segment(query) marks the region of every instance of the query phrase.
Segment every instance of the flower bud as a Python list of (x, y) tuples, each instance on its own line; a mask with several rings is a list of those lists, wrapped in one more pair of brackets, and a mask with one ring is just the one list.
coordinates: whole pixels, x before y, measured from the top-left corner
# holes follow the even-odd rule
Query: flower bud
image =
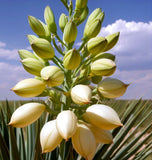
[(112, 75), (115, 71), (116, 69), (116, 65), (114, 61), (113, 63), (113, 61), (109, 59), (103, 58), (104, 59), (100, 59), (95, 61), (91, 64), (91, 72), (96, 75), (104, 76), (108, 76)]
[(117, 79), (111, 78), (106, 78), (100, 82), (98, 86), (98, 90), (100, 94), (104, 97), (109, 98), (116, 98), (121, 96), (125, 93), (128, 86), (128, 84), (126, 84), (121, 81)]
[(46, 40), (41, 38), (37, 38), (39, 39), (34, 40), (31, 45), (32, 48), (37, 55), (42, 58), (46, 59), (50, 59), (54, 57), (54, 50), (52, 46), (49, 42), (49, 41)]
[(85, 27), (83, 35), (83, 39), (89, 39), (97, 36), (100, 31), (101, 27), (101, 22), (98, 18), (97, 20), (95, 20), (91, 23), (89, 24), (91, 25), (85, 26)]
[(44, 111), (46, 107), (45, 105), (38, 103), (29, 103), (25, 104), (16, 109), (14, 113), (12, 115), (9, 125), (12, 125), (14, 127), (18, 127), (20, 128), (25, 127), (31, 124), (37, 120), (42, 114)]
[(77, 68), (79, 66), (81, 59), (80, 53), (75, 49), (72, 49), (68, 51), (65, 55), (63, 59), (63, 64), (65, 68), (69, 70), (73, 70)]
[(86, 113), (84, 115), (84, 119), (93, 125), (102, 129), (109, 130), (111, 130), (117, 127), (122, 126), (123, 126), (123, 125), (120, 120), (116, 112), (110, 107), (105, 105), (100, 104), (96, 104), (94, 105), (93, 105), (87, 108)]
[(49, 41), (50, 43), (51, 41), (51, 33), (48, 28), (48, 26), (41, 21), (40, 22), (43, 26), (45, 31), (45, 35), (39, 37), (42, 38), (43, 38)]
[(16, 84), (11, 90), (13, 90), (18, 96), (25, 97), (34, 97), (39, 95), (43, 92), (46, 87), (44, 83), (40, 80), (34, 79), (25, 79), (21, 81)]
[(28, 58), (33, 58), (37, 59), (35, 55), (31, 52), (27, 50), (23, 49), (22, 49), (18, 51), (19, 55), (22, 60)]
[(108, 53), (101, 53), (97, 55), (92, 59), (92, 61), (96, 61), (96, 60), (104, 58), (108, 59), (112, 59), (110, 60), (115, 61), (115, 55)]
[(96, 143), (100, 143), (107, 144), (113, 143), (113, 137), (110, 131), (102, 129), (90, 124), (87, 125), (92, 132), (95, 137)]
[(89, 26), (91, 22), (92, 23), (95, 19), (96, 21), (96, 19), (98, 16), (99, 15), (102, 13), (101, 10), (101, 8), (96, 8), (89, 16), (87, 21), (86, 24), (87, 25)]
[(88, 15), (89, 11), (88, 7), (85, 7), (82, 12), (78, 18), (78, 22), (77, 20), (76, 25), (80, 25), (86, 18)]
[(77, 34), (77, 29), (76, 25), (73, 21), (69, 21), (66, 25), (64, 29), (63, 36), (64, 41), (68, 43), (70, 43), (76, 40)]
[(75, 133), (72, 138), (72, 143), (74, 148), (78, 154), (79, 154), (87, 160), (92, 160), (95, 154), (96, 150), (96, 143), (95, 138), (93, 134), (89, 128), (84, 124), (78, 124), (77, 127), (77, 129)]
[(64, 72), (60, 70), (61, 69), (55, 66), (46, 66), (48, 67), (44, 67), (41, 71), (41, 76), (45, 83), (50, 87), (58, 86), (61, 85), (64, 79)]
[(106, 38), (108, 43), (107, 44), (105, 48), (104, 47), (104, 52), (109, 50), (115, 46), (119, 38), (119, 36), (120, 32), (118, 32), (113, 34), (112, 34), (106, 37), (104, 38)]
[(107, 43), (107, 40), (105, 38), (101, 37), (94, 37), (96, 38), (92, 38), (88, 41), (87, 48), (88, 50), (91, 54), (96, 55), (102, 52), (104, 49)]
[(27, 37), (29, 41), (29, 42), (31, 45), (33, 41), (37, 39), (38, 39), (38, 37), (34, 35), (27, 35)]
[(62, 112), (58, 114), (56, 121), (56, 123), (57, 129), (61, 136), (66, 140), (67, 140), (71, 137), (72, 137), (76, 130), (77, 126), (77, 118), (76, 116), (72, 111), (68, 110), (66, 111), (62, 111)]
[(21, 61), (25, 70), (31, 74), (36, 76), (40, 76), (40, 72), (41, 70), (44, 66), (38, 59), (32, 58), (28, 58), (24, 59)]
[(57, 31), (57, 27), (55, 21), (54, 15), (50, 7), (48, 5), (45, 9), (44, 14), (44, 18), (49, 30), (51, 31), (49, 32), (56, 33)]
[(32, 29), (37, 35), (41, 36), (45, 35), (45, 30), (43, 26), (39, 20), (32, 16), (28, 16), (28, 18), (29, 24)]
[(88, 2), (88, 0), (76, 0), (76, 6), (75, 4), (76, 8), (77, 9), (81, 9), (86, 7)]
[(59, 26), (62, 32), (63, 32), (66, 25), (68, 21), (68, 17), (63, 13), (60, 15), (59, 22)]
[(96, 18), (96, 19), (100, 19), (101, 23), (101, 25), (104, 19), (104, 15), (105, 16), (104, 12), (100, 12), (102, 13), (99, 13), (97, 17)]
[(92, 93), (90, 87), (86, 85), (82, 85), (81, 84), (74, 86), (71, 91), (71, 97), (74, 103), (81, 105), (87, 104), (90, 103), (90, 100), (92, 96)]
[(53, 151), (61, 142), (62, 141), (62, 137), (59, 133), (56, 127), (56, 120), (52, 120), (52, 121), (47, 122), (43, 127), (41, 130), (40, 135), (40, 141), (42, 149), (42, 153), (45, 153)]

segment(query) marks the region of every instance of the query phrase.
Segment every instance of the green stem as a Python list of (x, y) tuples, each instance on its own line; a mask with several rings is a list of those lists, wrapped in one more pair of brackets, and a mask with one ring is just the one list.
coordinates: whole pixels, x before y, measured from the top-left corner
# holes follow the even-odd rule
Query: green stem
[(69, 12), (69, 8), (66, 0), (66, 3), (65, 0), (61, 0), (61, 1)]
[(61, 88), (57, 87), (53, 87), (54, 89), (62, 92), (66, 92)]
[(78, 51), (82, 51), (81, 50), (84, 46), (86, 43), (86, 41), (83, 41), (81, 45), (78, 50)]
[(63, 56), (64, 56), (64, 54), (61, 49), (60, 50), (56, 43), (54, 37), (53, 39), (53, 43), (57, 51)]
[(51, 110), (49, 106), (46, 104), (45, 103), (46, 109), (46, 111), (50, 113), (51, 114), (57, 115), (59, 112)]
[(52, 59), (53, 62), (63, 71), (64, 71), (64, 69), (61, 63), (60, 64), (60, 60), (59, 62), (57, 57), (57, 60), (55, 55)]
[(57, 34), (54, 35), (62, 45), (66, 47), (66, 45), (60, 38)]
[(70, 0), (69, 9), (69, 17), (72, 18), (73, 7), (72, 0)]

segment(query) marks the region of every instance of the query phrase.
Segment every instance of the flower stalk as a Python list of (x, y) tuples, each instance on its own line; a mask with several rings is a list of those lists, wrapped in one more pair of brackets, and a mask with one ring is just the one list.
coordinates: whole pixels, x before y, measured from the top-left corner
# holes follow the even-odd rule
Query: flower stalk
[[(115, 79), (105, 79), (115, 73), (116, 68), (115, 57), (116, 56), (109, 53), (103, 53), (112, 48), (117, 43), (119, 36), (119, 32), (106, 37), (99, 37), (98, 34), (100, 31), (104, 16), (104, 12), (99, 8), (96, 9), (87, 17), (89, 10), (87, 4), (88, 0), (76, 0), (75, 6), (71, 0), (70, 0), (68, 5), (67, 0), (60, 0), (68, 11), (68, 17), (63, 12), (60, 17), (59, 25), (63, 35), (58, 35), (58, 30), (54, 14), (49, 6), (46, 7), (44, 13), (44, 19), (46, 24), (32, 16), (29, 17), (29, 24), (37, 36), (33, 35), (29, 35), (27, 36), (34, 53), (26, 50), (20, 50), (19, 54), (26, 71), (36, 76), (32, 79), (21, 81), (12, 89), (17, 95), (24, 97), (47, 97), (45, 103), (27, 105), (27, 111), (26, 108), (26, 104), (20, 108), (15, 114), (17, 117), (13, 115), (9, 125), (13, 125), (15, 127), (24, 127), (36, 121), (41, 115), (43, 111), (47, 111), (51, 118), (43, 126), (40, 134), (40, 138), (42, 153), (52, 152), (57, 146), (59, 149), (59, 159), (63, 160), (72, 158), (74, 159), (72, 148), (80, 155), (87, 160), (92, 160), (95, 155), (97, 147), (97, 143), (103, 143), (108, 144), (113, 142), (113, 138), (110, 131), (105, 131), (119, 127), (123, 125), (117, 114), (111, 107), (103, 105), (101, 97), (110, 98), (121, 97), (126, 91), (127, 87), (125, 83)], [(77, 49), (75, 45), (77, 40), (78, 26), (87, 18), (80, 47)], [(67, 148), (71, 151), (69, 155), (65, 155)], [(62, 48), (57, 44), (56, 39), (62, 46)], [(57, 55), (56, 52), (60, 54), (60, 59)], [(24, 115), (24, 119), (19, 114)], [(24, 124), (24, 120), (28, 120)]]

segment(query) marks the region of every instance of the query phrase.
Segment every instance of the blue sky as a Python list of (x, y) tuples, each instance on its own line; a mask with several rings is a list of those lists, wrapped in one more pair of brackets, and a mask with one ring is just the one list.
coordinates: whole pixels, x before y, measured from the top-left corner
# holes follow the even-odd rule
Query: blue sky
[[(88, 0), (89, 13), (91, 13), (94, 9), (98, 8), (102, 8), (105, 13), (105, 17), (101, 31), (98, 35), (104, 36), (120, 31), (120, 39), (117, 45), (109, 52), (115, 54), (117, 58), (117, 72), (112, 76), (128, 83), (132, 83), (128, 88), (127, 93), (121, 98), (139, 98), (143, 95), (143, 98), (152, 98), (151, 89), (152, 91), (152, 44), (151, 46), (152, 38), (152, 0)], [(17, 50), (22, 49), (26, 49), (30, 47), (30, 46), (26, 37), (27, 34), (34, 34), (29, 26), (27, 18), (28, 15), (32, 15), (41, 20), (44, 21), (43, 15), (45, 6), (49, 5), (55, 14), (55, 18), (57, 23), (59, 17), (62, 12), (67, 13), (60, 0), (0, 0), (0, 21), (1, 19), (0, 28), (0, 72), (1, 76), (0, 83), (0, 100), (5, 98), (12, 99), (19, 99), (19, 97), (9, 90), (20, 80), (30, 77), (32, 76), (22, 69)], [(78, 29), (77, 43), (79, 43), (81, 40), (85, 23), (83, 23)], [(58, 33), (62, 37), (60, 29), (58, 27)]]

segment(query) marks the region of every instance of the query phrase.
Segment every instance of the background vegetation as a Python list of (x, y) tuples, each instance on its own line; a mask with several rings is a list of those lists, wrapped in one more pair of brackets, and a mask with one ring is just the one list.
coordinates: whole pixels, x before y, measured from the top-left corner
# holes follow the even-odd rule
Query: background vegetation
[[(124, 126), (122, 128), (120, 127), (112, 131), (114, 138), (114, 143), (106, 145), (104, 144), (99, 145), (97, 152), (93, 160), (111, 160), (109, 159), (116, 160), (152, 160), (152, 117), (152, 100), (145, 100), (139, 99), (141, 100), (105, 100), (101, 102), (108, 105), (115, 109), (119, 115)], [(43, 114), (40, 119), (31, 125), (27, 127), (23, 128), (14, 128), (10, 126), (7, 126), (13, 111), (22, 104), (27, 103), (27, 101), (1, 101), (0, 104), (0, 159), (3, 160), (55, 160), (60, 159), (60, 154), (58, 148), (51, 152), (46, 154), (41, 154), (41, 150), (39, 138), (39, 133), (41, 129), (45, 122), (51, 119), (51, 115), (46, 113)], [(64, 151), (65, 160), (69, 157), (70, 151), (74, 149), (69, 145), (70, 143), (63, 140), (62, 144), (66, 145), (69, 150)], [(71, 160), (74, 158), (78, 160), (83, 160), (83, 158), (79, 156), (76, 152), (72, 152), (74, 153), (70, 157)]]

